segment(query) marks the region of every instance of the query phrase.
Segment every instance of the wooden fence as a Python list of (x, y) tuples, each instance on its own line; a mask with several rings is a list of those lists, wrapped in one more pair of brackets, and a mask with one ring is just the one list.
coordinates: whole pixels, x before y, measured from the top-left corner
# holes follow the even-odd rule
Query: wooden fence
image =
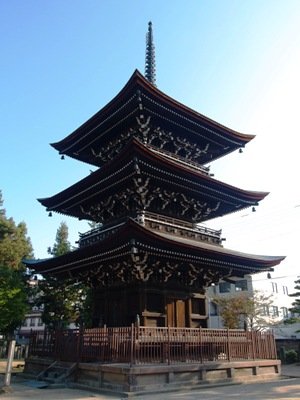
[(57, 331), (40, 333), (41, 332), (32, 333), (30, 340), (29, 351), (30, 356), (50, 357), (56, 360), (78, 362), (124, 363), (139, 364), (194, 362), (201, 363), (212, 361), (218, 361), (222, 362), (263, 359), (276, 359), (276, 348), (273, 333), (264, 332), (236, 330), (193, 328), (177, 328), (163, 327), (152, 328), (132, 325), (131, 327), (83, 329)]
[[(21, 360), (27, 357), (28, 355), (28, 345), (17, 345), (15, 346), (14, 355), (14, 360)], [(4, 344), (6, 345), (0, 345), (0, 359), (6, 359), (8, 355), (8, 344)]]

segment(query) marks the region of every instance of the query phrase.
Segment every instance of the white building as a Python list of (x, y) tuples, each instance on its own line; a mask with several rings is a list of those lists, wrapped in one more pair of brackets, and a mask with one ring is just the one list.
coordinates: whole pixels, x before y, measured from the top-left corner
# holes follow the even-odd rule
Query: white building
[(25, 342), (29, 337), (31, 332), (35, 332), (39, 331), (40, 332), (45, 330), (45, 326), (42, 321), (41, 316), (42, 312), (41, 311), (38, 307), (33, 307), (31, 311), (27, 313), (21, 327), (17, 330), (17, 339), (19, 343)]
[[(22, 324), (16, 331), (15, 333), (17, 341), (20, 344), (27, 343), (31, 332), (40, 332), (45, 330), (45, 325), (42, 321), (42, 316), (43, 306), (38, 307), (34, 305), (35, 301), (34, 297), (29, 297), (28, 301), (31, 308), (29, 312), (26, 314)], [(31, 279), (28, 283), (32, 288), (36, 287), (38, 284), (38, 279)]]
[(282, 322), (291, 316), (290, 309), (294, 300), (288, 295), (294, 292), (294, 281), (285, 277), (274, 277), (269, 273), (265, 272), (254, 275), (247, 275), (242, 279), (238, 278), (227, 281), (222, 281), (217, 285), (211, 287), (207, 289), (208, 313), (209, 317), (208, 322), (208, 328), (224, 328), (222, 320), (219, 314), (218, 305), (212, 300), (216, 297), (233, 295), (242, 292), (251, 296), (254, 292), (258, 292), (262, 294), (266, 297), (271, 296), (269, 302), (262, 307), (261, 316), (272, 323), (272, 328), (276, 338), (300, 338), (300, 333), (294, 332), (300, 327), (293, 325), (286, 325)]

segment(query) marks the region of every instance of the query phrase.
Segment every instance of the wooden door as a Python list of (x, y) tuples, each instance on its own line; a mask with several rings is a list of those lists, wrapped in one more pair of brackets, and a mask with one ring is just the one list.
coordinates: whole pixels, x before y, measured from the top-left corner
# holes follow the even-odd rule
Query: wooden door
[(175, 304), (174, 299), (168, 299), (166, 307), (167, 321), (167, 326), (174, 327), (176, 326), (175, 313)]
[(185, 305), (185, 301), (183, 300), (177, 300), (176, 303), (176, 327), (185, 327), (186, 325), (186, 320)]
[(185, 301), (172, 298), (168, 298), (166, 307), (167, 321), (167, 326), (174, 327), (185, 327), (186, 325), (186, 312)]

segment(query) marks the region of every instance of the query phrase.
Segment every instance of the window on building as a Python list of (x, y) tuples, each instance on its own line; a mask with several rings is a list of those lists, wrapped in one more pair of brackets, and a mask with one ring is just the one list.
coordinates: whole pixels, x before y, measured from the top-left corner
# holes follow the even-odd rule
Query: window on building
[(42, 319), (40, 318), (38, 318), (38, 326), (42, 326), (43, 324)]
[(228, 282), (221, 282), (219, 285), (219, 292), (222, 293), (229, 293), (231, 290), (231, 284)]
[(283, 286), (283, 293), (287, 295), (288, 295), (288, 287), (287, 286)]
[(35, 326), (35, 318), (30, 318), (30, 325), (31, 327)]
[(211, 288), (213, 294), (216, 295), (217, 293), (216, 287), (217, 286), (213, 285), (209, 288)]
[(235, 283), (235, 290), (238, 291), (247, 291), (248, 289), (248, 287), (247, 280), (240, 280)]
[(288, 311), (287, 307), (281, 307), (283, 317), (286, 318), (288, 318)]
[(278, 290), (277, 283), (273, 282), (271, 282), (272, 286), (272, 289), (273, 293), (278, 293)]
[(278, 306), (272, 306), (272, 316), (275, 317), (279, 316), (279, 313)]
[(192, 303), (191, 301), (192, 309), (192, 313), (194, 314), (205, 315), (206, 313), (205, 304), (205, 300), (203, 299), (196, 298), (192, 298)]
[(267, 305), (263, 305), (262, 308), (262, 315), (265, 316), (269, 316), (269, 306)]
[(218, 314), (218, 307), (216, 303), (212, 302), (210, 302), (210, 306), (209, 313), (210, 316), (217, 316)]
[(147, 295), (147, 311), (152, 312), (162, 313), (164, 310), (164, 301), (163, 297), (160, 293), (148, 292)]

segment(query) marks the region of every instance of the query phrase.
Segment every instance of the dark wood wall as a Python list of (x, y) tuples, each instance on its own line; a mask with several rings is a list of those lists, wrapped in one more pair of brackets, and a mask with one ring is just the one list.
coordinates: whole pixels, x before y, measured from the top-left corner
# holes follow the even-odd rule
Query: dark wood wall
[(151, 287), (129, 287), (125, 288), (103, 289), (96, 290), (94, 294), (93, 319), (93, 327), (106, 325), (109, 326), (128, 326), (139, 319), (140, 325), (147, 326), (194, 327), (207, 327), (207, 308), (205, 295), (198, 293), (188, 293), (179, 290), (163, 289)]

